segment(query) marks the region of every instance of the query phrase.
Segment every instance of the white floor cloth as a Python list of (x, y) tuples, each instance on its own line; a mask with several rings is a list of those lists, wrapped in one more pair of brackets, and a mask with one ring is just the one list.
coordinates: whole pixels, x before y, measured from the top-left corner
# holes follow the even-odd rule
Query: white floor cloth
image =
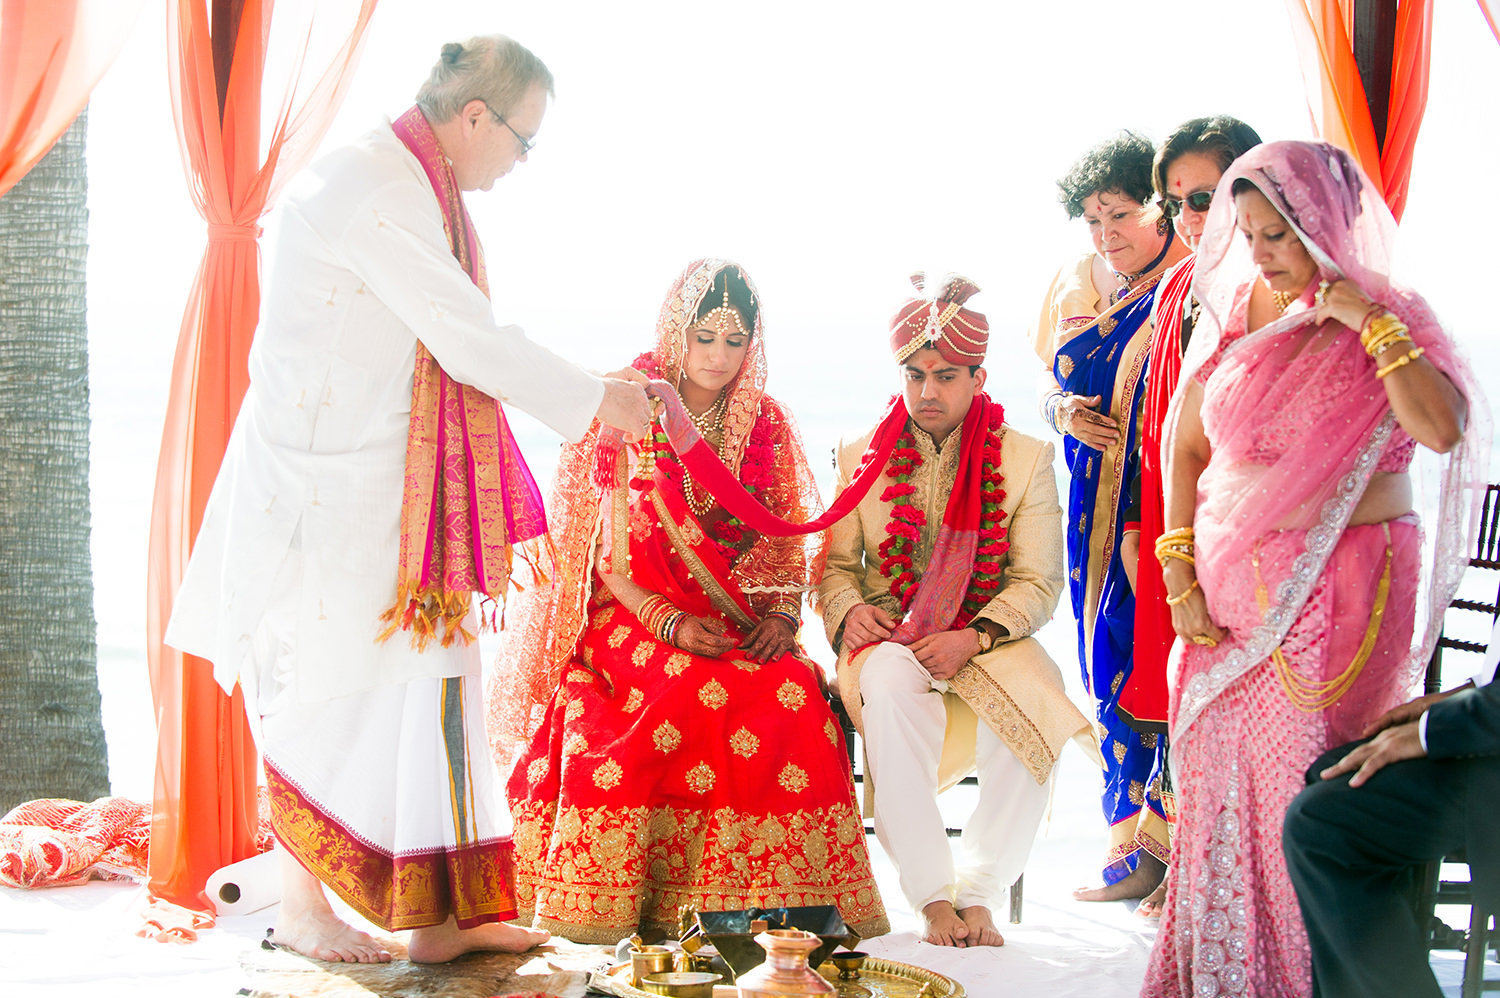
[[(1026, 871), (1024, 918), (1020, 925), (1005, 924), (1003, 912), (996, 911), (1007, 945), (997, 949), (949, 950), (918, 942), (916, 917), (902, 899), (895, 870), (871, 835), (871, 854), (893, 926), (892, 934), (861, 944), (872, 955), (919, 964), (963, 982), (971, 998), (1005, 995), (1015, 998), (1136, 998), (1156, 926), (1132, 914), (1133, 903), (1084, 904), (1071, 899), (1072, 888), (1094, 884), (1106, 830), (1098, 810), (1098, 775), (1076, 749), (1069, 746), (1061, 760), (1052, 814), (1045, 819)], [(274, 908), (235, 918), (223, 918), (191, 945), (163, 944), (135, 937), (143, 891), (132, 884), (100, 884), (29, 892), (0, 889), (0, 998), (204, 998), (233, 995), (251, 982), (239, 965), (242, 952), (255, 948), (274, 919)], [(139, 799), (150, 798), (154, 745), (149, 694), (138, 664), (129, 656), (101, 649), (100, 671), (114, 792)], [(1462, 965), (1459, 954), (1439, 953), (1433, 959), (1446, 995), (1458, 996)], [(943, 797), (945, 816), (956, 825), (973, 806), (969, 788), (957, 788)], [(1490, 963), (1486, 976), (1500, 979), (1500, 967)]]

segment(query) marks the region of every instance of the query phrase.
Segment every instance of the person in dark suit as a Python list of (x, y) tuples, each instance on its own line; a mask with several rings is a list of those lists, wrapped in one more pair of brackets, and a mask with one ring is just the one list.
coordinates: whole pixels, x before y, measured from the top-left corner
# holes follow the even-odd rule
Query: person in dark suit
[(1494, 681), (1495, 660), (1500, 656), (1500, 628), (1496, 627), (1481, 684), (1419, 698), (1387, 713), (1371, 725), (1364, 740), (1332, 749), (1308, 770), (1309, 786), (1294, 799), (1284, 821), (1283, 847), (1311, 944), (1315, 995), (1321, 998), (1441, 996), (1429, 966), (1425, 926), (1419, 925), (1410, 902), (1410, 888), (1422, 865), (1465, 849), (1478, 905), (1500, 912), (1500, 684)]

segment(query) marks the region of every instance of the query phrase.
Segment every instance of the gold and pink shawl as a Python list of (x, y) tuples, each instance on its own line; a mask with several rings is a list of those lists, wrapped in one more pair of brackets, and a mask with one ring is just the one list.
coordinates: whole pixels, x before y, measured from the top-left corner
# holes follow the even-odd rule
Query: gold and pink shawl
[[(498, 401), (476, 388), (453, 380), (421, 342), (417, 344), (406, 456), (396, 600), (382, 616), (382, 642), (398, 630), (410, 630), (413, 647), (420, 649), (437, 637), (443, 646), (475, 639), (464, 626), (475, 592), (490, 600), (501, 599), (509, 582), (515, 546), (544, 535), (547, 529), (541, 495), (518, 448)], [(476, 286), (488, 296), (483, 254), (452, 169), (430, 125), (416, 106), (392, 123), (393, 132), (420, 161), (438, 199), (451, 252)]]

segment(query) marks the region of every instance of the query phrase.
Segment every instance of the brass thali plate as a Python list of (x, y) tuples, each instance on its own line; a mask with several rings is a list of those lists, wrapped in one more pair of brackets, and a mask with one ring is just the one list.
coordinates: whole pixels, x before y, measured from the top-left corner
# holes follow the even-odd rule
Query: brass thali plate
[[(836, 986), (838, 998), (965, 998), (966, 992), (962, 985), (944, 975), (909, 964), (871, 957), (865, 961), (858, 979), (840, 981), (838, 970), (829, 962), (819, 968), (817, 972)], [(630, 984), (631, 966), (628, 962), (589, 976), (589, 988), (621, 998), (658, 998)], [(737, 998), (738, 992), (732, 983), (715, 986), (715, 998)]]

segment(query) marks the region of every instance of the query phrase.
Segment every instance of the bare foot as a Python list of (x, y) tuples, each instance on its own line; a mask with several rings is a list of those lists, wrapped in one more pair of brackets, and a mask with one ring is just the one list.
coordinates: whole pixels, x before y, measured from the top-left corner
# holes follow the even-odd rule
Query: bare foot
[(270, 939), (274, 944), (312, 958), (331, 962), (382, 963), (391, 962), (391, 953), (367, 933), (354, 929), (335, 915), (323, 891), (321, 882), (288, 853), (281, 850), (282, 900)]
[(922, 940), (938, 946), (966, 947), (970, 930), (964, 919), (958, 913), (951, 902), (940, 900), (927, 904), (922, 910), (921, 914), (925, 927)]
[(521, 953), (545, 942), (550, 938), (549, 932), (498, 922), (485, 924), (467, 929), (459, 929), (452, 917), (441, 925), (413, 930), (408, 946), (408, 953), (411, 960), (418, 963), (442, 963), (450, 961), (465, 953), (479, 950)]
[(967, 946), (1004, 946), (1004, 939), (993, 922), (992, 913), (988, 907), (980, 905), (972, 905), (958, 910), (958, 914), (962, 919), (968, 929)]
[(1170, 877), (1170, 868), (1157, 887), (1148, 895), (1142, 899), (1135, 912), (1138, 916), (1151, 919), (1159, 919), (1163, 916), (1165, 898)]
[(1116, 883), (1097, 888), (1078, 888), (1073, 893), (1074, 898), (1081, 901), (1112, 901), (1146, 897), (1160, 884), (1165, 873), (1165, 865), (1154, 857), (1143, 853), (1136, 869)]
[(315, 959), (331, 962), (370, 963), (386, 963), (392, 960), (390, 952), (370, 935), (355, 929), (342, 921), (330, 910), (326, 912), (307, 912), (298, 917), (289, 917), (284, 910), (279, 914), (270, 939), (273, 944)]

